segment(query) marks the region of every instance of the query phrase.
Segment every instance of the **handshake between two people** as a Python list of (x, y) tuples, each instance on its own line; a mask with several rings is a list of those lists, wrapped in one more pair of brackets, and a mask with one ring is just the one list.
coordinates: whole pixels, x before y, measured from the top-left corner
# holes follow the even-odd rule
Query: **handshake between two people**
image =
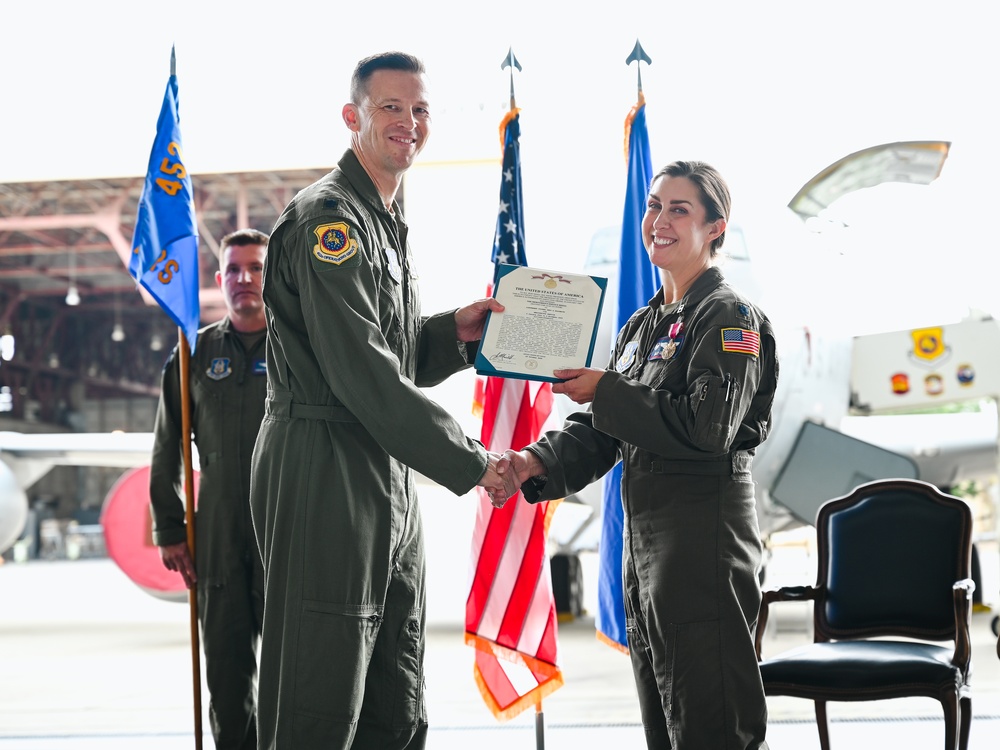
[(518, 451), (508, 450), (501, 454), (488, 452), (488, 465), (484, 474), (477, 484), (485, 489), (494, 508), (502, 508), (510, 498), (517, 494), (521, 485), (529, 479), (546, 473), (545, 466), (535, 454), (526, 450)]

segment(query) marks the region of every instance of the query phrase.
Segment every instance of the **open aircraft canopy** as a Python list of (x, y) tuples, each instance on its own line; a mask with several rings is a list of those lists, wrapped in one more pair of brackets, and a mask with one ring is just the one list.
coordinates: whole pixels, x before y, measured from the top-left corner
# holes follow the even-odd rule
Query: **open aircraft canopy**
[(835, 162), (819, 172), (802, 187), (787, 205), (805, 221), (814, 217), (840, 197), (854, 191), (888, 182), (896, 182), (918, 184), (930, 184), (939, 176), (951, 145), (948, 141), (908, 141), (884, 144), (857, 151)]

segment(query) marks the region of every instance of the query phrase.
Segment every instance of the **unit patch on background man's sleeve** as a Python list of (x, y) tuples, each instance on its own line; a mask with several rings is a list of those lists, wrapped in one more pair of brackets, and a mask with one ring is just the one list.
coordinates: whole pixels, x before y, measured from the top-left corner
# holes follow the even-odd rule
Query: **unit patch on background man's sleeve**
[(319, 241), (313, 248), (313, 254), (316, 259), (324, 263), (345, 267), (355, 267), (361, 265), (361, 258), (358, 234), (356, 229), (345, 222), (337, 222), (318, 225), (313, 231)]

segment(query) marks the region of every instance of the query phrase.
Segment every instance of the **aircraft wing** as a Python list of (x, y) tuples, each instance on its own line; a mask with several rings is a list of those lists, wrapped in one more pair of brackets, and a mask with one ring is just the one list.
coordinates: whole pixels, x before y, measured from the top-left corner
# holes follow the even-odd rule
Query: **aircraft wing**
[(44, 433), (34, 434), (11, 432), (0, 432), (0, 459), (10, 466), (22, 489), (27, 489), (52, 468), (59, 465), (76, 466), (117, 467), (127, 468), (144, 465), (150, 462), (153, 443), (153, 433)]
[(150, 462), (153, 442), (153, 433), (40, 433), (34, 434), (0, 431), (0, 552), (5, 551), (18, 538), (26, 523), (28, 504), (26, 491), (52, 468), (59, 465), (80, 466), (118, 467), (126, 468), (141, 466)]
[(17, 459), (49, 459), (60, 465), (74, 465), (124, 467), (136, 466), (149, 462), (153, 444), (153, 433), (58, 433), (32, 434), (12, 432), (0, 432), (0, 454), (5, 454)]

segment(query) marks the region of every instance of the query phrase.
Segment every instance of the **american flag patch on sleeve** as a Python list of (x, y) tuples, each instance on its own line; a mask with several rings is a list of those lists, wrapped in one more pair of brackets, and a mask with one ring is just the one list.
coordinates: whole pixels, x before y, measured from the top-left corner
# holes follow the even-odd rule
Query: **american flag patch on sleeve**
[(760, 339), (758, 333), (751, 330), (739, 328), (725, 328), (721, 330), (722, 340), (722, 352), (734, 352), (758, 356), (760, 348)]

